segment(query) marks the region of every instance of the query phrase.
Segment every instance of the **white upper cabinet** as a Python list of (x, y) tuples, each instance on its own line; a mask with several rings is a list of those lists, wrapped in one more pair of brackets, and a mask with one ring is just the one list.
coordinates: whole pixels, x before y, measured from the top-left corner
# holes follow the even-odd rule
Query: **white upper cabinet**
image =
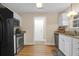
[(69, 25), (69, 21), (67, 15), (67, 13), (64, 13), (60, 14), (58, 22), (59, 24), (59, 26), (68, 26)]

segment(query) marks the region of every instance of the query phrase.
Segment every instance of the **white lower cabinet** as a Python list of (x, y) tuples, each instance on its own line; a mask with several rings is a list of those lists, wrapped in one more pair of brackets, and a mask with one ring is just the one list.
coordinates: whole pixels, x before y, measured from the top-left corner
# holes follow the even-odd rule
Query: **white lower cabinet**
[(79, 39), (75, 39), (74, 37), (73, 42), (73, 56), (79, 56)]
[(61, 51), (62, 52), (66, 51), (64, 50), (65, 46), (65, 44), (64, 40), (63, 35), (59, 35), (59, 48)]
[(72, 42), (73, 38), (66, 36), (65, 37), (65, 55), (67, 56), (71, 56), (72, 54)]
[(59, 34), (59, 49), (67, 56), (79, 56), (79, 39), (72, 37), (61, 34)]
[(67, 56), (71, 56), (72, 54), (72, 45), (71, 47), (72, 43), (72, 38), (61, 34), (59, 36), (59, 49)]

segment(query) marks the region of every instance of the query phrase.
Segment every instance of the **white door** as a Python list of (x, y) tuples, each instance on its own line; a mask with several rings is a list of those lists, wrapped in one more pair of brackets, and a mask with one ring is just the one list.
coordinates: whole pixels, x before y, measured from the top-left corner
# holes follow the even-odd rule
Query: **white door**
[(34, 41), (45, 41), (44, 36), (45, 23), (45, 19), (47, 18), (44, 17), (35, 17), (34, 20)]

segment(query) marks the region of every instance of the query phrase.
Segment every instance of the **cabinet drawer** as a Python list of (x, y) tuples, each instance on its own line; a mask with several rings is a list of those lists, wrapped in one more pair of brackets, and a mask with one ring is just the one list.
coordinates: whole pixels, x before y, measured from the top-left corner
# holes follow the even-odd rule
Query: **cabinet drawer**
[(79, 54), (78, 53), (74, 53), (73, 56), (79, 56)]
[(75, 44), (75, 42), (79, 43), (79, 39), (75, 39), (74, 37), (73, 41)]
[(78, 39), (74, 39), (73, 42), (73, 56), (79, 56), (79, 40)]
[(73, 45), (79, 45), (79, 39), (73, 39)]
[(79, 49), (75, 48), (73, 50), (73, 56), (79, 56)]
[(79, 42), (73, 42), (73, 45), (79, 45)]
[(74, 45), (73, 43), (73, 48), (79, 48), (79, 44), (75, 43)]

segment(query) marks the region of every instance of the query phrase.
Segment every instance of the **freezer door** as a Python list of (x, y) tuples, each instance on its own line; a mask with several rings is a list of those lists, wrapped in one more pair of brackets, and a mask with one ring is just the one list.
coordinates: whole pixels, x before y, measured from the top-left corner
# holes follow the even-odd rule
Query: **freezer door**
[(2, 39), (3, 35), (3, 20), (1, 14), (0, 16), (0, 56), (1, 54), (2, 47), (2, 43), (3, 37)]
[(6, 26), (7, 24), (7, 36), (8, 48), (8, 55), (12, 55), (10, 56), (14, 55), (14, 38), (13, 25), (13, 19), (9, 18), (9, 20), (8, 18), (6, 24), (7, 22)]

